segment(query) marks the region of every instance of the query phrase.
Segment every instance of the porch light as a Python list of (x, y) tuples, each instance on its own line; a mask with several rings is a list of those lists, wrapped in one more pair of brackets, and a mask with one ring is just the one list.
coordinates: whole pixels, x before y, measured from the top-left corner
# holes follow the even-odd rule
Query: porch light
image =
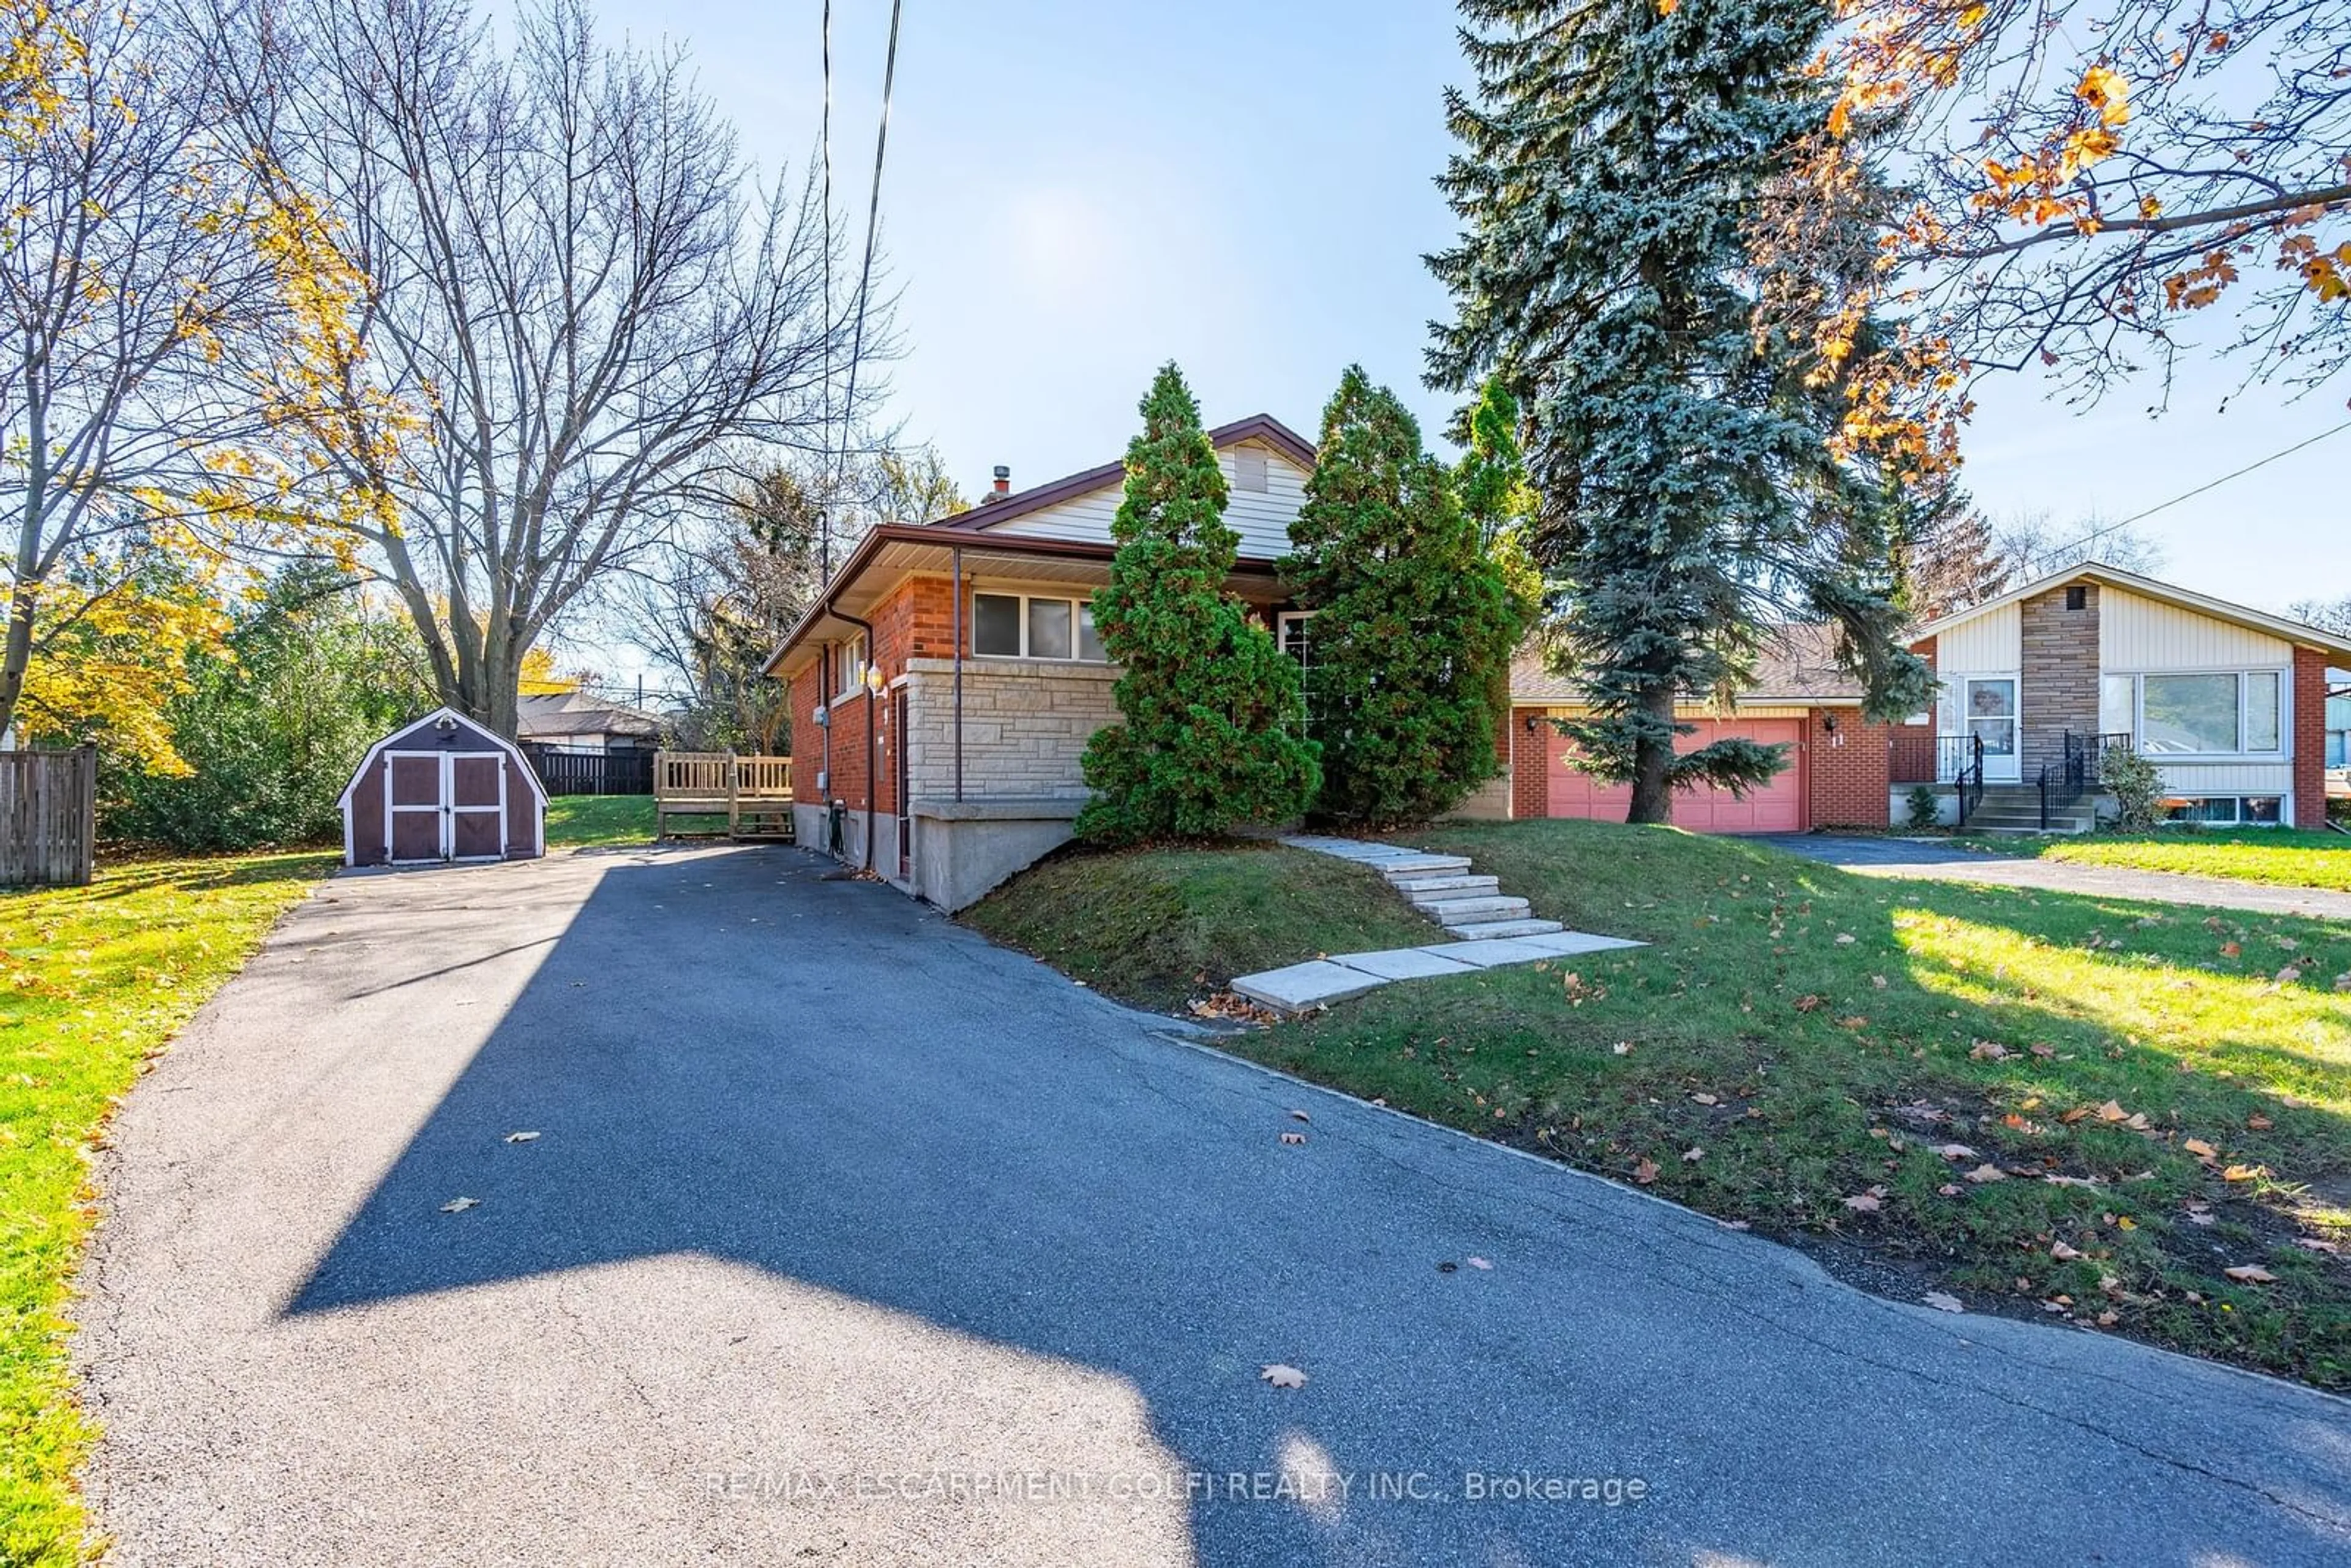
[(879, 695), (883, 687), (884, 682), (882, 674), (877, 667), (868, 665), (865, 674), (864, 682), (870, 693)]

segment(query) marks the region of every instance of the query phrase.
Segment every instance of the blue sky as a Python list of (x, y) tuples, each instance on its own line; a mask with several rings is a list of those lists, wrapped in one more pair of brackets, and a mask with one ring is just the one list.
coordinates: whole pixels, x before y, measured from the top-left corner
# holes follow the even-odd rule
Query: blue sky
[[(1183, 365), (1213, 423), (1261, 410), (1312, 436), (1322, 402), (1350, 360), (1404, 393), (1433, 434), (1451, 402), (1419, 386), (1425, 323), (1447, 306), (1419, 258), (1449, 240), (1452, 221), (1431, 181), (1448, 152), (1438, 94), (1464, 78), (1450, 6), (1426, 0), (1144, 5), (1007, 0), (987, 5), (908, 0), (883, 202), (884, 252), (904, 353), (885, 373), (909, 439), (934, 443), (969, 492), (1001, 461), (1023, 486), (1117, 456), (1154, 367), (1171, 356)], [(2259, 388), (2238, 396), (2232, 367), (2190, 364), (2164, 416), (2150, 416), (2153, 388), (2122, 389), (2083, 414), (2035, 377), (1986, 382), (1966, 444), (1969, 485), (1995, 518), (2045, 511), (2055, 527), (2137, 512), (2346, 420), (2346, 385), (2293, 401)], [(2143, 527), (2166, 550), (2164, 574), (2221, 596), (2268, 606), (2351, 592), (2351, 431), (2158, 516)], [(764, 170), (800, 170), (817, 141), (820, 0), (654, 5), (644, 0), (604, 0), (607, 31), (687, 44), (700, 77)], [(887, 0), (836, 0), (835, 221), (862, 224), (881, 84)]]

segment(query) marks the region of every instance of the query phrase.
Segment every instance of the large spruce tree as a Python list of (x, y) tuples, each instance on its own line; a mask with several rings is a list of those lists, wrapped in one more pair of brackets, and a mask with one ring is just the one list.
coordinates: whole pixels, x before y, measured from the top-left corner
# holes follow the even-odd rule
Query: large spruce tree
[(1106, 842), (1213, 835), (1242, 823), (1280, 822), (1302, 812), (1317, 788), (1316, 747), (1305, 737), (1299, 669), (1223, 589), (1235, 563), (1239, 538), (1222, 519), (1229, 492), (1193, 396), (1176, 365), (1163, 367), (1141, 406), (1144, 427), (1127, 449), (1124, 497), (1112, 528), (1118, 546), (1108, 585), (1094, 596), (1094, 620), (1108, 657), (1125, 667), (1114, 691), (1124, 722), (1097, 730), (1081, 758), (1084, 779), (1098, 793), (1076, 823), (1081, 836)]
[(1832, 445), (1843, 413), (1834, 376), (1802, 322), (1760, 319), (1750, 219), (1792, 166), (1791, 149), (1826, 124), (1831, 89), (1805, 69), (1833, 22), (1823, 0), (1460, 0), (1475, 92), (1448, 95), (1448, 120), (1460, 145), (1440, 183), (1465, 227), (1458, 246), (1430, 259), (1457, 304), (1428, 355), (1431, 383), (1465, 392), (1497, 371), (1525, 404), (1528, 466), (1540, 500), (1529, 543), (1546, 580), (1551, 638), (1588, 689), (1591, 716), (1567, 726), (1588, 771), (1632, 786), (1631, 821), (1669, 821), (1674, 789), (1706, 782), (1744, 789), (1787, 765), (1781, 748), (1728, 740), (1676, 755), (1676, 703), (1735, 688), (1775, 621), (1834, 622), (1841, 657), (1867, 682), (1872, 712), (1889, 713), (1919, 702), (1929, 680), (1922, 664), (1892, 643), (1902, 617), (1876, 487), (1844, 470)]
[(1312, 611), (1305, 684), (1323, 772), (1317, 812), (1344, 821), (1378, 825), (1423, 821), (1445, 811), (1496, 772), (1497, 678), (1506, 669), (1519, 632), (1518, 616), (1501, 569), (1483, 549), (1478, 523), (1465, 511), (1446, 469), (1424, 451), (1417, 423), (1390, 390), (1374, 385), (1360, 367), (1349, 367), (1324, 412), (1316, 464), (1304, 505), (1289, 529), (1294, 550), (1280, 567), (1301, 608)]

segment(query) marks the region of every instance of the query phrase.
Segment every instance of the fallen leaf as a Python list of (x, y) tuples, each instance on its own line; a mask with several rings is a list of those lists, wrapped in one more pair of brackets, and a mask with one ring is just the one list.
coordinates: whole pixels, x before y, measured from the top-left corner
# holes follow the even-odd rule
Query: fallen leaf
[(2059, 1120), (2065, 1124), (2072, 1124), (2087, 1117), (2091, 1113), (2087, 1107), (2078, 1107), (2063, 1113)]
[(2262, 1283), (2273, 1282), (2276, 1277), (2272, 1272), (2258, 1265), (2248, 1264), (2226, 1268), (2222, 1271), (2226, 1277), (2240, 1282), (2252, 1283)]
[(1690, 1096), (1694, 1103), (1703, 1105), (1711, 1106), (1718, 1104), (1719, 1101), (1718, 1097), (1712, 1093), (1699, 1092)]
[(2050, 1256), (2054, 1260), (2060, 1261), (2071, 1261), (2080, 1260), (2084, 1255), (2080, 1250), (2060, 1239), (2053, 1242), (2050, 1250)]
[(1851, 933), (1838, 933), (1834, 939), (1837, 946), (1853, 945), (1856, 939)]
[(1958, 1298), (1949, 1293), (1938, 1291), (1928, 1291), (1922, 1298), (1924, 1303), (1936, 1310), (1955, 1313), (1965, 1312), (1965, 1308)]
[(2126, 1231), (2137, 1229), (2137, 1221), (2128, 1216), (2122, 1216), (2116, 1218), (2115, 1223), (2118, 1228)]
[(1792, 1004), (1796, 1010), (1807, 1013), (1816, 1010), (1825, 1004), (1826, 998), (1815, 994), (1806, 994), (1796, 998)]
[(1959, 1195), (1963, 1190), (1959, 1186), (1946, 1183), (1938, 1186), (1937, 1190), (1940, 1196), (1950, 1197)]
[(2274, 982), (2282, 985), (2298, 982), (2302, 976), (2302, 971), (2299, 967), (2289, 965), (2277, 971), (2273, 977)]
[(1843, 1197), (1843, 1204), (1850, 1209), (1862, 1212), (1878, 1212), (1881, 1207), (1881, 1199), (1876, 1191)]
[(2096, 1323), (2103, 1327), (2113, 1327), (2119, 1320), (2117, 1312), (2109, 1309), (2100, 1312), (2095, 1319)]
[(1645, 1156), (1637, 1163), (1633, 1174), (1636, 1184), (1648, 1185), (1655, 1181), (1660, 1168), (1655, 1161)]
[(2262, 1167), (2257, 1166), (2230, 1165), (2222, 1173), (2224, 1181), (2238, 1182), (2253, 1180), (2262, 1173)]
[(2099, 1184), (2088, 1178), (2055, 1174), (2046, 1174), (2042, 1178), (2046, 1184), (2087, 1188), (2095, 1188)]
[(1470, 1268), (1484, 1270), (1489, 1270), (1494, 1267), (1490, 1261), (1483, 1258), (1476, 1256), (1468, 1256), (1465, 1260)]
[(2217, 1152), (2213, 1145), (2199, 1139), (2189, 1138), (2183, 1141), (2182, 1146), (2186, 1151), (2200, 1159), (2210, 1159), (2216, 1156)]
[(2241, 946), (2238, 942), (2231, 941), (2222, 945), (2220, 951), (2223, 956), (2233, 958), (2241, 955)]
[(2096, 1113), (2102, 1121), (2112, 1123), (2127, 1121), (2128, 1113), (2121, 1108), (2116, 1101), (2109, 1100), (2097, 1108)]
[(1311, 1118), (1310, 1114), (1301, 1110), (1292, 1109), (1289, 1113), (1292, 1120), (1304, 1124), (1311, 1124)]
[(1997, 1042), (1980, 1040), (1970, 1049), (1970, 1055), (1974, 1060), (2001, 1060), (2010, 1054), (2004, 1046)]
[(508, 1134), (504, 1140), (510, 1144), (520, 1144), (537, 1140), (542, 1135), (537, 1131), (517, 1131)]
[(480, 1200), (472, 1197), (461, 1196), (452, 1199), (440, 1207), (443, 1213), (460, 1213), (477, 1206)]
[(2210, 1226), (2216, 1223), (2216, 1216), (2208, 1209), (2188, 1211), (2186, 1217), (2189, 1223), (2200, 1226)]
[(1304, 1134), (1290, 1132), (1284, 1132), (1280, 1134), (1280, 1142), (1286, 1145), (1303, 1145), (1308, 1140)]
[(1633, 1051), (1633, 1045), (1629, 1042), (1618, 1042), (1612, 1047), (1613, 1053), (1620, 1056), (1628, 1055)]
[(1262, 1367), (1259, 1375), (1261, 1379), (1276, 1388), (1288, 1389), (1301, 1389), (1309, 1382), (1308, 1375), (1299, 1369), (1283, 1364), (1269, 1364)]
[(1703, 1158), (1704, 1151), (1702, 1147), (1694, 1145), (1684, 1152), (1682, 1158), (1685, 1163), (1696, 1163)]
[(2034, 1043), (2029, 1047), (2031, 1053), (2037, 1058), (2047, 1059), (2053, 1057), (2055, 1053), (2053, 1046), (2044, 1043)]
[(2296, 1238), (2295, 1245), (2311, 1251), (2330, 1255), (2340, 1255), (2341, 1249), (2339, 1244), (2331, 1240), (2314, 1238)]
[(2246, 1124), (2249, 1129), (2258, 1131), (2268, 1130), (2274, 1126), (2273, 1120), (2264, 1114), (2256, 1113), (2247, 1118)]
[(1988, 1184), (2007, 1179), (2007, 1175), (1995, 1165), (1985, 1162), (1965, 1174), (1965, 1179), (1969, 1182), (1978, 1184)]

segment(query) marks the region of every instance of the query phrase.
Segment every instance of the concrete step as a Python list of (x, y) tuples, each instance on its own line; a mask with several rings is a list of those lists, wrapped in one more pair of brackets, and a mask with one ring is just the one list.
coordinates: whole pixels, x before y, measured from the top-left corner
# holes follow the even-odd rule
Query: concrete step
[(1530, 906), (1525, 898), (1487, 895), (1416, 902), (1416, 906), (1442, 924), (1448, 925), (1466, 920), (1518, 918), (1526, 915)]
[(1392, 885), (1408, 896), (1426, 893), (1480, 891), (1494, 889), (1499, 883), (1496, 876), (1447, 872), (1393, 876), (1388, 879)]
[(1411, 853), (1368, 862), (1392, 878), (1404, 874), (1468, 871), (1472, 863), (1468, 857)]
[(1539, 918), (1522, 918), (1459, 924), (1447, 924), (1444, 928), (1447, 934), (1465, 940), (1518, 937), (1551, 934), (1564, 929), (1561, 923)]
[(1500, 896), (1499, 881), (1495, 876), (1455, 878), (1449, 885), (1434, 888), (1409, 886), (1401, 889), (1408, 901), (1417, 907), (1425, 907), (1431, 904), (1446, 902), (1466, 898)]

